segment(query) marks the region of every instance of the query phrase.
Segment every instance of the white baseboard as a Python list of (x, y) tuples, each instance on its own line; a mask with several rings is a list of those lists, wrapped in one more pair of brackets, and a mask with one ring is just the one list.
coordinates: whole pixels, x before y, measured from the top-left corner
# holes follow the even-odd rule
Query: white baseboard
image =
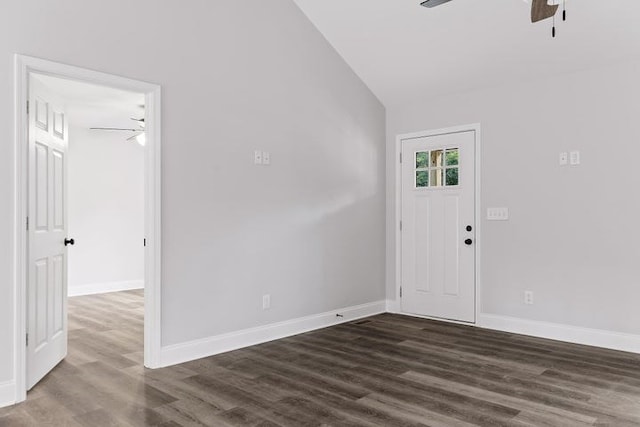
[(68, 293), (69, 297), (90, 295), (122, 291), (144, 289), (144, 280), (136, 280), (132, 281), (127, 281), (87, 284), (78, 286), (68, 287)]
[[(371, 303), (349, 307), (328, 312), (243, 330), (184, 343), (168, 346), (161, 348), (160, 367), (165, 367), (235, 350), (331, 326), (386, 312), (386, 301), (378, 301)], [(338, 313), (345, 317), (337, 317)]]
[(12, 405), (16, 403), (16, 386), (15, 381), (10, 381), (6, 382), (0, 382), (0, 408)]
[(489, 314), (479, 314), (477, 326), (483, 328), (567, 342), (635, 353), (640, 353), (640, 335), (636, 335), (610, 331), (572, 326), (568, 325)]

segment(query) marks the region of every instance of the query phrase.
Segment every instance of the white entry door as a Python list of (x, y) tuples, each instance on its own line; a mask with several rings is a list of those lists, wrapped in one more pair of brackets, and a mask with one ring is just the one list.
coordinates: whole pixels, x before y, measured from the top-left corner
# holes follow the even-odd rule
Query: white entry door
[(67, 167), (68, 127), (62, 103), (33, 75), (29, 83), (29, 135), (28, 160), (29, 164), (28, 203), (28, 258), (27, 377), (27, 388), (30, 389), (60, 362), (67, 355), (67, 250), (66, 246), (67, 232)]
[(402, 296), (401, 301), (403, 312), (466, 322), (475, 322), (475, 131), (470, 131), (402, 140)]

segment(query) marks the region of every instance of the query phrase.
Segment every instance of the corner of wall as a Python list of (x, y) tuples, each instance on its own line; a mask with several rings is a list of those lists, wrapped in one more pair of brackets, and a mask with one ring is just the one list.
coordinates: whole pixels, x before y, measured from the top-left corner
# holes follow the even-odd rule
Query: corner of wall
[(14, 380), (0, 383), (0, 408), (12, 405), (16, 403), (16, 384)]
[(396, 314), (401, 312), (400, 301), (396, 299), (387, 299), (386, 302), (386, 312)]

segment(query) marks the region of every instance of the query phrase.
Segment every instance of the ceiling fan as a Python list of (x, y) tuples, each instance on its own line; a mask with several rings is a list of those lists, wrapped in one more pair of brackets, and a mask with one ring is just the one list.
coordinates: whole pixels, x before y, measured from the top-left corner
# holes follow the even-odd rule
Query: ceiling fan
[[(550, 5), (547, 0), (531, 0), (531, 19), (532, 23), (538, 22), (555, 16), (560, 5), (556, 4)], [(452, 0), (426, 0), (421, 2), (422, 6), (429, 8), (436, 7)], [(566, 20), (566, 11), (563, 11), (563, 19)]]
[(131, 118), (131, 120), (137, 122), (138, 128), (126, 128), (104, 127), (93, 127), (89, 130), (112, 131), (133, 132), (134, 134), (126, 139), (128, 141), (136, 140), (139, 144), (143, 146), (146, 144), (145, 123), (145, 118)]

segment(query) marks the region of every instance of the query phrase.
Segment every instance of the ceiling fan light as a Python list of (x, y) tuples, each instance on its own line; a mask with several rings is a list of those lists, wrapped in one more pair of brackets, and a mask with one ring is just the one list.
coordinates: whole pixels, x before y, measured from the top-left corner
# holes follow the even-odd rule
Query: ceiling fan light
[(146, 144), (146, 133), (143, 132), (138, 135), (137, 134), (136, 140), (140, 145), (144, 147)]

